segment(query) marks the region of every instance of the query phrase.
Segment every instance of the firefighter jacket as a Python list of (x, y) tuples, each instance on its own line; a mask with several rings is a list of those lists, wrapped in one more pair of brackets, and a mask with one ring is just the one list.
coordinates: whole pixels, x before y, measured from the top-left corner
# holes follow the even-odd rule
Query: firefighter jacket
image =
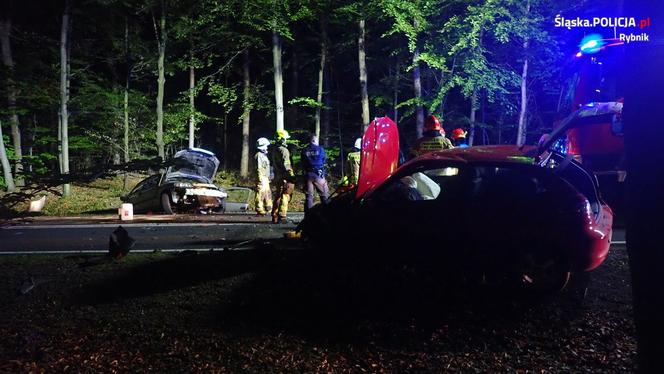
[(270, 156), (270, 160), (274, 171), (274, 176), (276, 180), (290, 179), (295, 175), (292, 169), (290, 157), (290, 153), (287, 147), (283, 144), (279, 144), (271, 148)]
[(256, 174), (255, 175), (256, 181), (260, 183), (269, 183), (270, 167), (270, 162), (268, 157), (266, 153), (261, 151), (257, 151), (255, 155)]
[(326, 153), (323, 147), (319, 145), (314, 144), (310, 144), (302, 151), (301, 158), (304, 170), (307, 176), (316, 177), (323, 177), (325, 173), (324, 172), (324, 166), (326, 158)]
[(361, 153), (360, 151), (356, 151), (348, 153), (347, 158), (347, 163), (349, 172), (348, 177), (350, 184), (357, 185), (359, 178), (360, 165)]
[(427, 153), (448, 149), (455, 148), (452, 144), (449, 139), (442, 135), (437, 131), (426, 131), (423, 135), (415, 144), (412, 148), (410, 152), (411, 157), (417, 157)]

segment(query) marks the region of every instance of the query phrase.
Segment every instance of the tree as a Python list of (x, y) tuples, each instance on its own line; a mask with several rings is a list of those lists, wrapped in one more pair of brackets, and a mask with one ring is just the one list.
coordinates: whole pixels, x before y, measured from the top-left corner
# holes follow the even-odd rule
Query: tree
[(164, 0), (160, 0), (160, 7), (159, 26), (158, 26), (153, 12), (152, 17), (156, 43), (157, 41), (158, 57), (158, 82), (157, 80), (158, 90), (156, 104), (157, 123), (156, 136), (156, 143), (159, 157), (163, 160), (165, 159), (164, 142), (164, 131), (163, 127), (164, 119), (164, 113), (163, 109), (164, 99), (165, 73), (165, 69), (164, 65), (165, 61), (165, 53), (167, 36), (166, 23), (166, 5)]
[(3, 63), (7, 70), (7, 79), (6, 83), (7, 89), (7, 99), (11, 132), (13, 141), (14, 153), (16, 161), (15, 167), (16, 179), (16, 185), (23, 186), (23, 180), (21, 176), (23, 168), (22, 161), (22, 150), (21, 133), (19, 125), (19, 119), (16, 104), (16, 86), (14, 82), (14, 64), (10, 40), (12, 23), (11, 22), (10, 13), (8, 12), (5, 19), (0, 21), (0, 41), (2, 52)]
[(6, 149), (4, 145), (4, 139), (2, 133), (2, 125), (0, 121), (0, 162), (2, 166), (4, 179), (6, 185), (6, 189), (8, 192), (12, 192), (15, 190), (15, 186), (12, 174), (11, 167), (7, 155)]
[[(69, 175), (69, 150), (68, 117), (69, 86), (70, 74), (69, 51), (69, 31), (71, 27), (70, 12), (70, 0), (65, 0), (65, 4), (62, 19), (60, 45), (60, 128), (59, 134), (61, 143), (61, 173), (65, 175)], [(69, 182), (63, 185), (63, 196), (69, 196), (71, 190)]]

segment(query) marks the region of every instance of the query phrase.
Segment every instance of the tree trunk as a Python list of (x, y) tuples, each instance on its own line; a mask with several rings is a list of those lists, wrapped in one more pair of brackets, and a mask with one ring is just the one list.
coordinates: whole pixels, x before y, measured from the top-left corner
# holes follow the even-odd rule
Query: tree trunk
[(9, 162), (4, 144), (4, 139), (2, 133), (2, 126), (0, 122), (0, 162), (2, 166), (4, 179), (5, 181), (7, 192), (12, 192), (15, 190), (15, 186), (14, 181), (12, 175), (11, 167)]
[(323, 103), (324, 81), (325, 66), (327, 57), (327, 49), (326, 20), (324, 15), (321, 19), (321, 53), (319, 69), (318, 76), (318, 86), (317, 99), (318, 107), (316, 108), (315, 123), (315, 135), (320, 139), (321, 115), (321, 107)]
[(14, 80), (14, 64), (12, 54), (10, 41), (11, 25), (11, 20), (8, 18), (0, 22), (0, 40), (2, 52), (3, 63), (7, 70), (7, 99), (10, 125), (16, 162), (15, 166), (16, 186), (23, 186), (23, 179), (21, 175), (23, 167), (22, 162), (22, 149), (21, 134), (19, 124), (19, 118), (16, 109), (16, 88)]
[[(125, 17), (125, 62), (127, 70), (125, 78), (124, 97), (124, 140), (123, 144), (124, 150), (124, 162), (127, 163), (130, 161), (129, 156), (129, 112), (128, 108), (129, 102), (129, 89), (131, 70), (129, 59), (128, 36), (128, 23)], [(128, 173), (126, 170), (124, 174), (123, 189), (125, 192), (128, 188)]]
[(165, 5), (163, 0), (161, 2), (161, 13), (159, 25), (159, 33), (157, 34), (155, 29), (157, 39), (159, 56), (158, 59), (158, 88), (156, 108), (157, 120), (156, 141), (159, 157), (161, 157), (162, 161), (165, 160), (165, 156), (163, 134), (163, 104), (164, 98), (165, 76), (164, 65), (166, 41), (166, 26)]
[[(528, 51), (529, 41), (526, 39), (523, 44), (524, 54), (524, 59), (521, 77), (521, 102), (518, 125), (516, 145), (520, 146), (524, 145), (526, 141), (527, 120), (527, 104), (528, 100), (527, 93), (528, 59), (527, 55)], [(526, 1), (526, 17), (528, 17), (530, 12), (530, 2)]]
[(368, 95), (367, 86), (367, 69), (366, 64), (365, 41), (365, 20), (363, 19), (359, 21), (358, 54), (360, 78), (361, 94), (362, 116), (362, 132), (363, 134), (370, 121), (370, 116)]
[(474, 91), (471, 97), (470, 123), (468, 145), (471, 146), (473, 145), (475, 132), (476, 113), (477, 107), (477, 93), (478, 92)]
[[(69, 172), (68, 125), (69, 74), (69, 57), (68, 53), (69, 49), (69, 40), (70, 16), (70, 1), (66, 0), (62, 20), (61, 31), (60, 54), (61, 59), (60, 63), (61, 67), (60, 78), (60, 93), (61, 99), (60, 103), (61, 145), (61, 174), (67, 176)], [(70, 185), (67, 183), (63, 185), (63, 196), (69, 196), (70, 192)]]
[[(298, 55), (296, 46), (294, 45), (292, 49), (291, 59), (290, 63), (291, 69), (291, 97), (299, 97), (299, 70)], [(289, 110), (289, 116), (288, 116), (291, 129), (292, 128), (297, 128), (299, 120), (299, 107), (296, 105), (292, 105)]]
[(322, 143), (325, 148), (328, 148), (330, 145), (330, 133), (331, 129), (330, 124), (330, 115), (331, 117), (330, 108), (332, 107), (331, 96), (331, 90), (330, 77), (331, 73), (330, 66), (329, 63), (324, 76), (324, 86), (326, 89), (325, 93), (323, 97), (323, 102), (325, 103), (325, 107), (322, 113), (323, 143)]
[(415, 98), (417, 99), (416, 110), (416, 135), (418, 139), (422, 137), (424, 122), (424, 113), (422, 105), (421, 106), (422, 90), (421, 79), (419, 63), (419, 48), (416, 47), (413, 53), (413, 82)]
[(274, 72), (275, 94), (276, 116), (276, 130), (284, 130), (284, 117), (283, 94), (282, 50), (280, 34), (275, 29), (272, 36), (273, 44), (273, 64)]
[(400, 69), (400, 65), (398, 61), (398, 59), (395, 66), (394, 84), (393, 91), (393, 113), (394, 119), (393, 117), (394, 122), (398, 124), (398, 97), (399, 87)]
[(250, 68), (249, 64), (250, 62), (249, 51), (247, 47), (244, 52), (243, 76), (244, 84), (244, 107), (243, 114), (242, 137), (241, 159), (240, 168), (240, 175), (246, 178), (249, 174), (249, 147), (250, 149), (249, 140), (251, 107), (250, 86)]
[(194, 96), (195, 90), (195, 72), (193, 52), (193, 44), (190, 50), (189, 84), (189, 102), (190, 106), (189, 129), (189, 137), (188, 148), (194, 148), (195, 130), (195, 117), (194, 119), (195, 110)]

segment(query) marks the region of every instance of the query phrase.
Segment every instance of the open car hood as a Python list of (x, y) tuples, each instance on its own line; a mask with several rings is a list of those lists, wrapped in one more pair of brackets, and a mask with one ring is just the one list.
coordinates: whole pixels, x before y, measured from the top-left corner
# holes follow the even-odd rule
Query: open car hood
[(623, 102), (594, 102), (583, 106), (571, 114), (562, 121), (560, 126), (551, 133), (548, 138), (538, 145), (537, 156), (540, 157), (544, 153), (550, 150), (554, 143), (567, 134), (570, 129), (577, 128), (583, 126), (601, 123), (615, 123), (621, 120), (623, 106)]
[(211, 183), (215, 175), (220, 162), (212, 152), (198, 148), (189, 148), (191, 149), (182, 150), (176, 153), (171, 161), (171, 166), (168, 167), (166, 174), (166, 179), (189, 178), (203, 181), (207, 183)]
[(356, 198), (360, 198), (385, 180), (397, 169), (399, 156), (399, 137), (397, 125), (389, 117), (375, 118), (367, 128), (362, 139), (362, 146), (359, 177)]

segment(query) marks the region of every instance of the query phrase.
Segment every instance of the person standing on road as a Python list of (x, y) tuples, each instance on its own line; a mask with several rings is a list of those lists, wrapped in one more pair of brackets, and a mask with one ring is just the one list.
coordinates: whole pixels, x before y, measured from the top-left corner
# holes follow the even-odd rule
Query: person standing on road
[(256, 174), (255, 172), (256, 184), (255, 206), (257, 215), (263, 216), (272, 211), (272, 197), (269, 178), (270, 174), (270, 162), (267, 154), (270, 141), (266, 138), (262, 137), (257, 140), (257, 151), (255, 155)]
[(411, 148), (410, 153), (411, 159), (427, 153), (454, 148), (450, 140), (445, 137), (443, 129), (437, 117), (432, 115), (425, 120), (423, 136), (416, 141), (415, 145)]
[(325, 205), (329, 196), (329, 190), (325, 176), (325, 172), (324, 168), (326, 159), (326, 154), (324, 148), (318, 144), (318, 137), (313, 134), (310, 138), (310, 144), (302, 150), (301, 158), (305, 175), (305, 193), (306, 197), (305, 208), (305, 214), (314, 204), (314, 189), (317, 191), (321, 201)]
[(291, 165), (290, 152), (286, 146), (286, 142), (290, 137), (286, 130), (277, 130), (275, 137), (275, 145), (271, 148), (270, 157), (274, 172), (275, 197), (272, 208), (272, 223), (287, 223), (287, 219), (288, 205), (293, 192), (295, 179), (293, 170)]

